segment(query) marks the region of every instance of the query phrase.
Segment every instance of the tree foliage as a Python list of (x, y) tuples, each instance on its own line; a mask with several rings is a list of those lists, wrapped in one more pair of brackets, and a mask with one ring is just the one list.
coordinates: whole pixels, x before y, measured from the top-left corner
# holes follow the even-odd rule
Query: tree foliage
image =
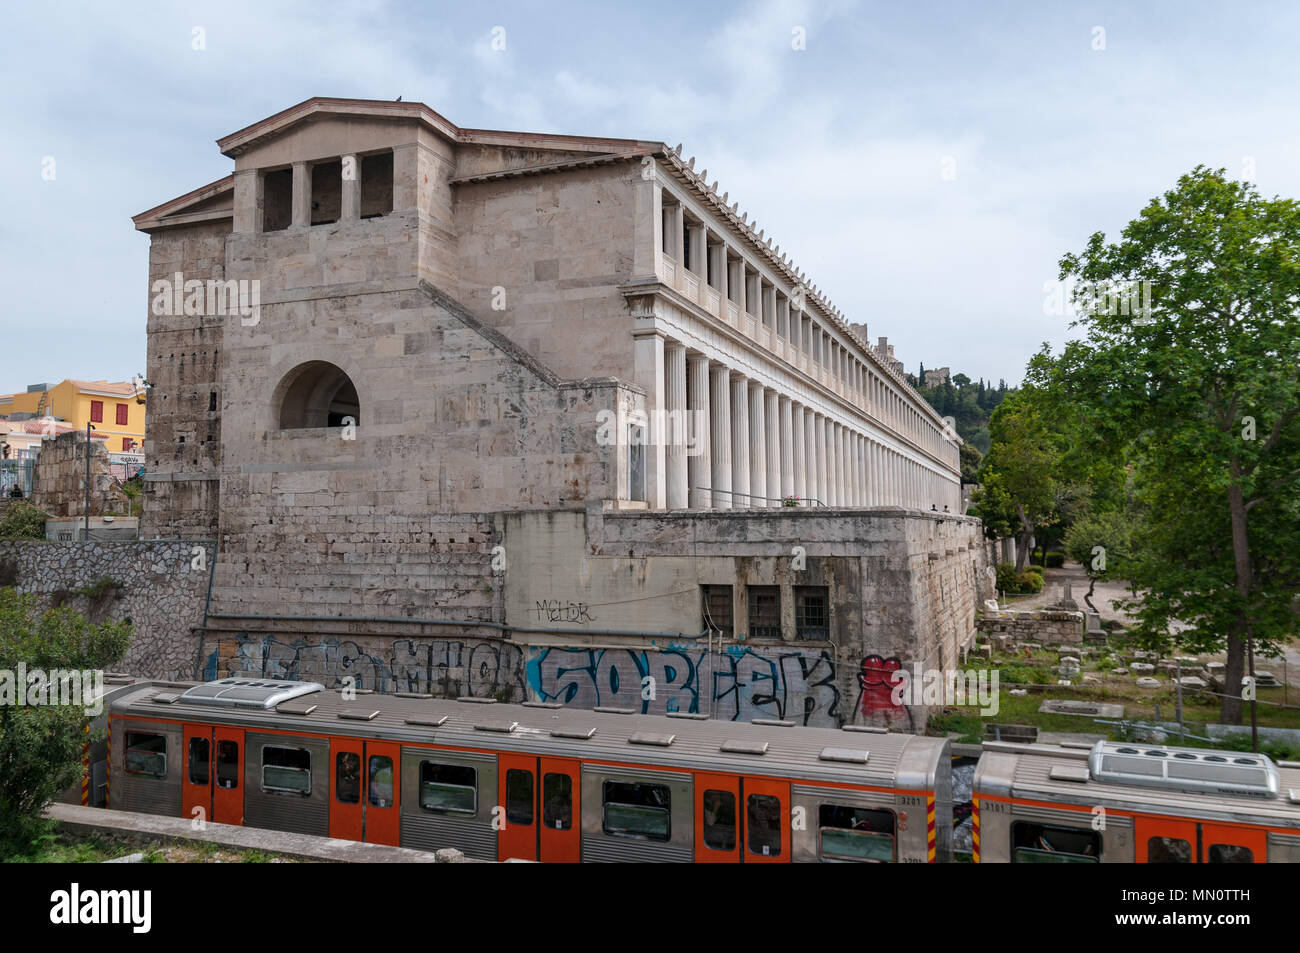
[[(1061, 279), (1075, 281), (1075, 302), (1088, 306), (1076, 325), (1086, 329), (1085, 339), (1068, 343), (1050, 373), (1078, 420), (1091, 453), (1132, 462), (1137, 498), (1147, 517), (1134, 537), (1133, 582), (1144, 592), (1138, 612), (1140, 635), (1205, 650), (1227, 649), (1223, 721), (1240, 721), (1239, 690), (1249, 651), (1269, 651), (1297, 631), (1295, 600), (1300, 584), (1300, 207), (1293, 200), (1262, 198), (1250, 184), (1228, 180), (1224, 172), (1199, 167), (1178, 180), (1177, 187), (1149, 203), (1114, 243), (1095, 233), (1082, 253), (1061, 259)], [(1142, 307), (1114, 307), (1097, 289), (1137, 289)]]
[[(88, 719), (82, 704), (29, 706), (5, 704), (0, 705), (0, 841), (18, 842), (32, 830), (43, 808), (79, 777)], [(129, 645), (131, 628), (127, 622), (93, 625), (79, 612), (67, 606), (40, 613), (35, 596), (19, 593), (11, 588), (0, 588), (0, 671), (17, 672), (21, 663), (27, 671), (102, 670), (120, 661)]]

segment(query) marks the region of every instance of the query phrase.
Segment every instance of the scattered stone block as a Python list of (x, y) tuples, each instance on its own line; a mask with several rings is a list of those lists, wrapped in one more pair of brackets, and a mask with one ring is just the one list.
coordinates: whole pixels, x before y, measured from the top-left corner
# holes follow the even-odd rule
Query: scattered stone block
[(1045, 714), (1061, 714), (1085, 717), (1123, 718), (1125, 709), (1123, 705), (1111, 703), (1064, 699), (1047, 699), (1040, 706), (1037, 712)]
[(1121, 675), (1125, 675), (1129, 674), (1129, 669), (1121, 666), (1122, 667), (1117, 667), (1112, 670), (1114, 674)]
[(1204, 688), (1208, 687), (1205, 680), (1196, 676), (1185, 676), (1179, 679), (1180, 684), (1186, 688)]
[(1136, 685), (1140, 688), (1150, 689), (1159, 688), (1161, 684), (1159, 680), (1155, 678), (1147, 676), (1136, 678)]
[(1257, 687), (1279, 687), (1281, 683), (1272, 672), (1268, 671), (1257, 670), (1255, 676)]
[(1129, 669), (1136, 674), (1150, 674), (1155, 672), (1155, 665), (1145, 662), (1132, 662)]

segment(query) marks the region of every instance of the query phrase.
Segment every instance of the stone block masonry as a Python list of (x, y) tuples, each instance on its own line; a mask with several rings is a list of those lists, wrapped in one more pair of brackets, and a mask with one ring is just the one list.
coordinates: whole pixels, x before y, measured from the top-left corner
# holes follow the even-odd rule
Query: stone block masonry
[(1084, 617), (1083, 612), (1044, 610), (1032, 611), (1001, 611), (994, 617), (986, 616), (976, 619), (976, 627), (979, 632), (994, 635), (1009, 635), (1015, 641), (1030, 641), (1045, 644), (1083, 644), (1083, 627)]
[[(196, 665), (197, 631), (202, 621), (214, 551), (211, 540), (155, 540), (127, 542), (0, 541), (0, 583), (37, 595), (44, 609), (63, 603), (86, 613), (92, 622), (131, 620), (134, 637), (120, 668), (138, 676), (165, 679), (192, 678)], [(93, 586), (106, 578), (119, 585), (96, 600), (75, 591)], [(193, 568), (200, 553), (203, 569)]]

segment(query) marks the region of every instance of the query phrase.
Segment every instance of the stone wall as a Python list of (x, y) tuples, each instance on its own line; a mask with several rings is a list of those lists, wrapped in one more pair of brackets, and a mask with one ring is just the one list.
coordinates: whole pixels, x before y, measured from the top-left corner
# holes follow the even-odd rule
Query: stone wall
[[(86, 434), (80, 431), (72, 431), (43, 442), (34, 467), (34, 484), (32, 502), (53, 517), (84, 516), (86, 504)], [(102, 441), (92, 441), (90, 464), (91, 491), (89, 496), (90, 516), (125, 515), (129, 512), (129, 499), (109, 472), (109, 456)]]
[[(12, 580), (18, 590), (36, 594), (45, 608), (64, 603), (86, 613), (93, 622), (131, 620), (134, 638), (119, 668), (139, 676), (168, 679), (193, 677), (214, 545), (209, 540), (157, 540), (132, 542), (88, 542), (0, 541), (0, 580)], [(106, 578), (120, 584), (97, 600), (75, 593)]]
[(158, 313), (176, 309), (151, 306), (164, 281), (170, 289), (179, 273), (183, 281), (224, 279), (225, 247), (229, 221), (159, 231), (151, 236), (149, 259), (150, 305), (147, 322), (147, 377), (152, 385), (146, 409), (144, 508), (141, 524), (141, 536), (194, 536), (208, 538), (216, 535), (219, 509), (219, 489), (216, 482), (221, 443), (221, 385), (220, 358), (226, 321), (240, 322), (239, 316)]
[(1049, 610), (1023, 611), (1005, 610), (994, 616), (986, 614), (975, 621), (979, 632), (991, 635), (1008, 635), (1014, 642), (1029, 641), (1045, 644), (1083, 644), (1084, 616), (1082, 612)]

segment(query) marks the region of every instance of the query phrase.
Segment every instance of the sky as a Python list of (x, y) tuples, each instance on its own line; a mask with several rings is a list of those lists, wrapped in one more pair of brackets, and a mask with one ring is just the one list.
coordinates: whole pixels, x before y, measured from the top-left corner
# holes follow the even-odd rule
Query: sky
[(1265, 196), (1300, 197), (1300, 123), (1296, 123), (1300, 5), (1240, 2), (1012, 3), (803, 1), (514, 4), (314, 0), (310, 3), (24, 4), (7, 8), (0, 60), (4, 137), (0, 157), (0, 256), (6, 305), (0, 342), (0, 393), (67, 378), (124, 380), (145, 371), (148, 235), (134, 231), (129, 217), (225, 175), (234, 168), (214, 141), (311, 96), (419, 100), (461, 126), (678, 142), (852, 322), (867, 322), (872, 341), (886, 335), (908, 370), (940, 367), (1014, 385), (1040, 344), (1067, 341), (1070, 318), (1052, 306), (1059, 260), (1100, 230), (1111, 236), (1199, 163), (1251, 180)]

